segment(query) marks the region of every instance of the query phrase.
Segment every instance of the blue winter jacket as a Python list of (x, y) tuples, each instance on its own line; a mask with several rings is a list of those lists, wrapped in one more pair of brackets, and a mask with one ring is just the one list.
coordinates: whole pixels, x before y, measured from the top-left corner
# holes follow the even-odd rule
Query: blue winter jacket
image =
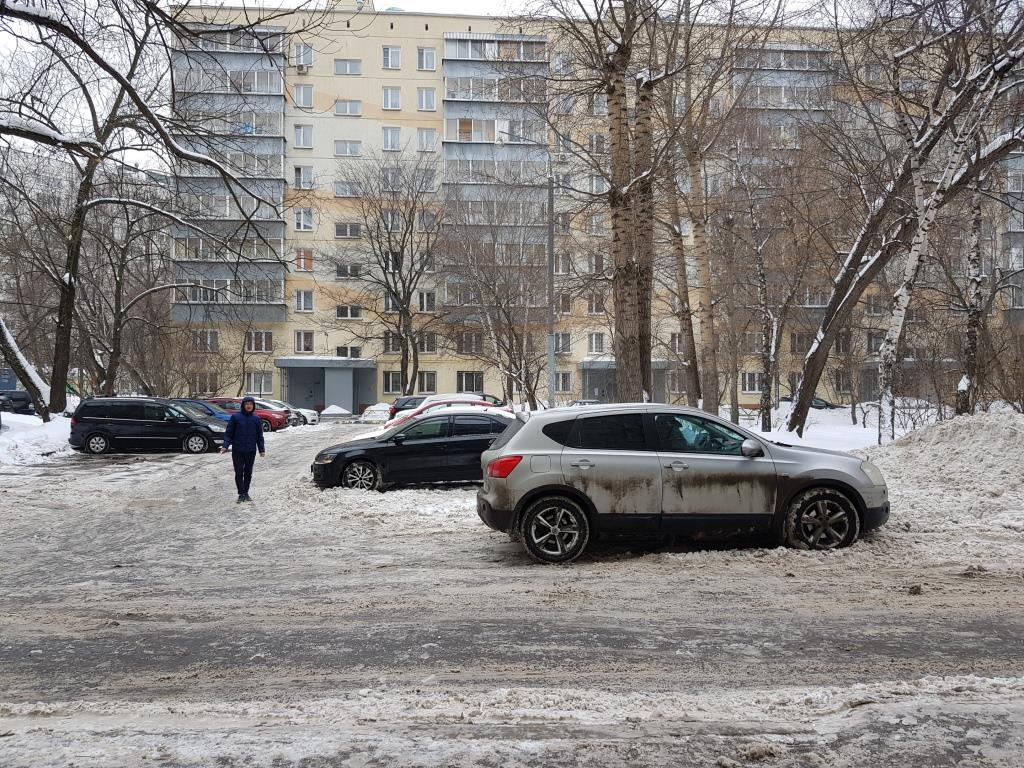
[(233, 413), (228, 421), (223, 442), (223, 448), (230, 449), (240, 453), (265, 452), (264, 438), (261, 419), (254, 413), (249, 414), (244, 411), (245, 402), (255, 402), (250, 398), (243, 398), (240, 411)]

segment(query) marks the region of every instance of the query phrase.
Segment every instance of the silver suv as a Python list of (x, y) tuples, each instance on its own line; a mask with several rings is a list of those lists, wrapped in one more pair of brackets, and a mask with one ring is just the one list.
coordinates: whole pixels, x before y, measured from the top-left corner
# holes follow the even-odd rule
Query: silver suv
[(788, 546), (821, 550), (848, 546), (863, 532), (881, 525), (889, 518), (889, 504), (885, 481), (876, 466), (846, 453), (774, 443), (703, 411), (657, 404), (592, 405), (585, 409), (555, 409), (531, 415), (517, 413), (517, 418), (482, 456), (484, 483), (477, 497), (478, 514), (486, 525), (522, 541), (528, 553), (539, 562), (566, 563), (576, 559), (596, 536), (650, 534), (667, 536), (702, 530), (759, 529), (771, 531)]

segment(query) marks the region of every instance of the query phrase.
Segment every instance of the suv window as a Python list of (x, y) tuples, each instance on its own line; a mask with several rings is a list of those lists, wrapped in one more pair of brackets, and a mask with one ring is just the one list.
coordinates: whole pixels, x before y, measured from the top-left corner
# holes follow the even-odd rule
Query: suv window
[(446, 434), (448, 418), (443, 416), (442, 418), (430, 419), (424, 421), (416, 424), (402, 432), (403, 436), (408, 440), (418, 440), (442, 437)]
[(656, 414), (654, 419), (658, 450), (668, 452), (684, 452), (726, 455), (741, 455), (741, 446), (744, 438), (741, 434), (715, 422), (698, 417), (678, 414)]
[(575, 422), (575, 418), (564, 421), (560, 421), (545, 425), (542, 429), (543, 434), (558, 443), (564, 446), (569, 444), (569, 437)]
[(120, 402), (108, 404), (103, 415), (107, 418), (125, 420), (143, 420), (143, 408), (141, 403)]
[(145, 419), (151, 421), (163, 421), (167, 416), (167, 410), (163, 405), (155, 403), (144, 403)]
[(504, 447), (512, 438), (519, 431), (525, 426), (525, 423), (517, 418), (510, 421), (503, 429), (500, 434), (492, 443), (490, 448), (492, 451)]
[(577, 419), (575, 429), (571, 439), (571, 446), (582, 449), (613, 450), (625, 450), (642, 451), (647, 449), (643, 426), (642, 414), (621, 414)]

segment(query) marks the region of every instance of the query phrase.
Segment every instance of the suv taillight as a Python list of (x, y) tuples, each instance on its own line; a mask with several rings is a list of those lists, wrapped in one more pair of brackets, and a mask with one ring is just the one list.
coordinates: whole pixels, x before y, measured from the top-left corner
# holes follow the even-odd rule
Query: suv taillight
[(70, 422), (70, 424), (73, 428), (75, 426), (79, 423), (78, 422), (77, 418), (73, 415)]
[(516, 455), (498, 458), (489, 463), (487, 467), (487, 473), (489, 477), (503, 479), (507, 477), (519, 464), (524, 457)]

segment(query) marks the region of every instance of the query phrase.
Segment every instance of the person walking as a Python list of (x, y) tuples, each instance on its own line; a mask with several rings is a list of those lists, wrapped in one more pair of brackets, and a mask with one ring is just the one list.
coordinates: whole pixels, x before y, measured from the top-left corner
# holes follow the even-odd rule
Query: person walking
[(261, 457), (265, 457), (265, 447), (262, 422), (255, 412), (255, 400), (247, 396), (242, 401), (240, 410), (232, 414), (228, 423), (220, 452), (225, 453), (231, 450), (239, 503), (251, 501), (249, 493), (254, 463), (257, 451)]

